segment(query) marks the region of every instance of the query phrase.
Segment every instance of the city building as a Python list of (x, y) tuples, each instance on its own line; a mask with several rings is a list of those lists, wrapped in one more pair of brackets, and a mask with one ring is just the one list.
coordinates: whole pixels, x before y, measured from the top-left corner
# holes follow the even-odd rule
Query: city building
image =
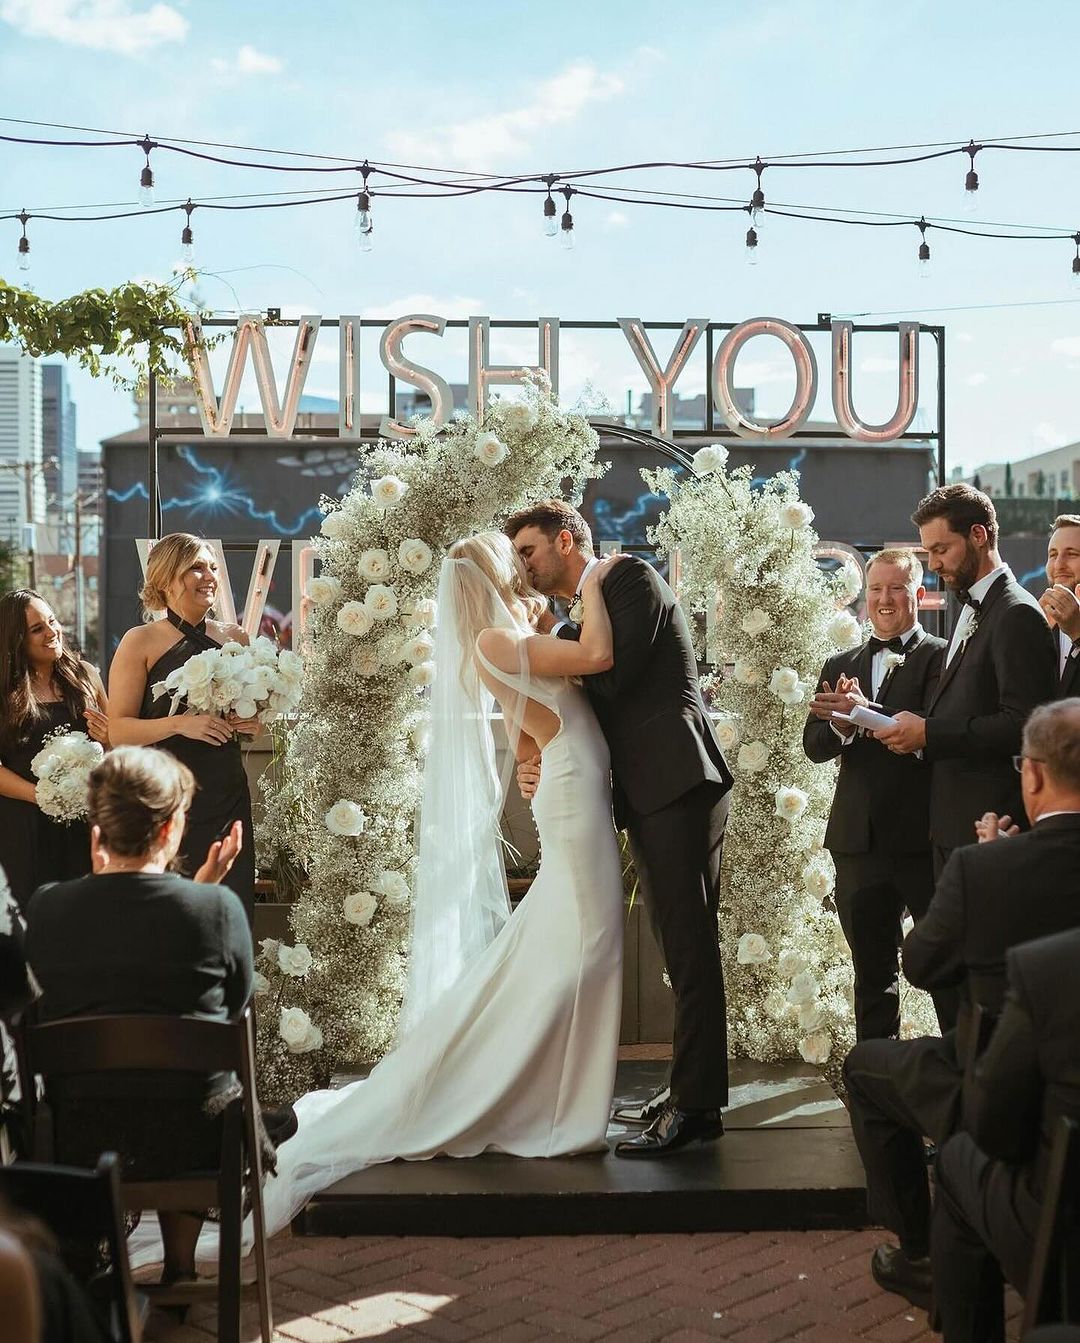
[(19, 549), (34, 549), (37, 541), (27, 527), (45, 522), (46, 488), (43, 465), (42, 386), (41, 364), (37, 359), (25, 355), (12, 344), (0, 345), (0, 540)]
[(1080, 441), (1069, 444), (1011, 462), (984, 463), (962, 478), (993, 496), (1026, 498), (1035, 497), (1075, 500), (1080, 497)]
[(57, 516), (62, 520), (71, 507), (78, 482), (78, 454), (76, 434), (76, 406), (71, 397), (66, 365), (58, 363), (41, 365), (42, 389), (42, 449), (47, 512), (50, 517)]

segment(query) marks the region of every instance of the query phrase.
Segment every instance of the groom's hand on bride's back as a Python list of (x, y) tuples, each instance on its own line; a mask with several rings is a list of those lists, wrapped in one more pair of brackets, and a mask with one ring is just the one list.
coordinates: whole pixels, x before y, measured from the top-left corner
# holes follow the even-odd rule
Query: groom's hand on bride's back
[(522, 797), (527, 800), (531, 800), (536, 792), (540, 781), (541, 757), (537, 755), (519, 762), (517, 769), (518, 784)]

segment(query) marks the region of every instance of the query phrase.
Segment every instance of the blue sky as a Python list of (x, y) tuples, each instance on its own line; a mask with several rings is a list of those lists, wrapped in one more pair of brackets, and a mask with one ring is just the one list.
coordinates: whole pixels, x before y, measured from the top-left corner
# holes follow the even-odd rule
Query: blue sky
[[(683, 3), (412, 3), (93, 0), (0, 0), (0, 113), (46, 121), (476, 170), (542, 172), (648, 159), (712, 159), (1076, 131), (1065, 143), (1080, 146), (1074, 62), (1080, 39), (1080, 5), (1038, 2), (1006, 9), (966, 3)], [(455, 201), (376, 200), (376, 248), (368, 255), (356, 250), (349, 203), (295, 211), (195, 214), (202, 293), (214, 307), (395, 315), (412, 310), (464, 315), (737, 320), (764, 314), (811, 322), (818, 311), (916, 316), (947, 327), (950, 463), (1013, 459), (1080, 437), (1080, 295), (1069, 282), (1071, 243), (1006, 243), (932, 235), (933, 276), (917, 277), (915, 229), (864, 230), (766, 218), (757, 267), (743, 264), (745, 217), (575, 202), (578, 246), (569, 254), (541, 236), (538, 198), (485, 196)], [(34, 287), (51, 298), (140, 275), (166, 276), (179, 253), (179, 214), (81, 227), (31, 223)], [(964, 157), (888, 170), (769, 172), (764, 180), (769, 201), (962, 218)], [(141, 157), (135, 150), (68, 151), (0, 144), (0, 210), (135, 200)], [(988, 154), (980, 157), (979, 220), (1080, 229), (1080, 155)], [(156, 154), (159, 200), (324, 185), (316, 176), (281, 177)], [(562, 355), (568, 385), (591, 378), (617, 401), (644, 384), (624, 349), (569, 341)], [(133, 423), (128, 398), (76, 374), (82, 446)], [(767, 411), (787, 403), (787, 368), (766, 345), (739, 364)], [(701, 178), (671, 172), (623, 182), (746, 197), (753, 185), (750, 173)], [(861, 360), (868, 411), (894, 390), (870, 355)], [(0, 225), (0, 273), (13, 280), (17, 227)], [(309, 391), (335, 390), (330, 360), (314, 366)], [(494, 357), (517, 357), (517, 346), (494, 347)]]

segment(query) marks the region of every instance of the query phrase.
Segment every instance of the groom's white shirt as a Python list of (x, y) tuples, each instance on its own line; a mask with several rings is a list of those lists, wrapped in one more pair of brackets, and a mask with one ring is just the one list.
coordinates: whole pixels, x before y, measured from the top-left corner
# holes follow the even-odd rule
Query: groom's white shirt
[[(574, 595), (568, 605), (572, 605), (574, 601), (580, 596), (581, 590), (586, 578), (590, 572), (599, 562), (599, 557), (594, 556), (588, 560), (580, 576)], [(558, 621), (552, 628), (551, 634), (555, 635), (561, 627), (570, 623), (568, 620), (563, 619)]]

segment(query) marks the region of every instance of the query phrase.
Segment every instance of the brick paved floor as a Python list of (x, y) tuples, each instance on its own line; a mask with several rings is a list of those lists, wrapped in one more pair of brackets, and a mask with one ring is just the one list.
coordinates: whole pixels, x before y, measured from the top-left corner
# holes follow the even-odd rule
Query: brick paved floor
[[(516, 1343), (552, 1339), (603, 1340), (612, 1343), (688, 1343), (718, 1337), (737, 1343), (839, 1343), (856, 1339), (876, 1343), (912, 1343), (932, 1339), (925, 1314), (875, 1287), (869, 1272), (869, 1256), (883, 1234), (872, 1231), (477, 1239), (292, 1238), (286, 1231), (271, 1243), (275, 1337), (285, 1343), (339, 1343), (367, 1339), (477, 1343)], [(206, 1343), (216, 1334), (213, 1306), (194, 1307), (181, 1327), (158, 1312), (151, 1319), (152, 1337), (163, 1343)], [(245, 1305), (243, 1339), (255, 1343), (259, 1329), (254, 1305)], [(1015, 1340), (1017, 1303), (1013, 1300), (1009, 1336)]]

